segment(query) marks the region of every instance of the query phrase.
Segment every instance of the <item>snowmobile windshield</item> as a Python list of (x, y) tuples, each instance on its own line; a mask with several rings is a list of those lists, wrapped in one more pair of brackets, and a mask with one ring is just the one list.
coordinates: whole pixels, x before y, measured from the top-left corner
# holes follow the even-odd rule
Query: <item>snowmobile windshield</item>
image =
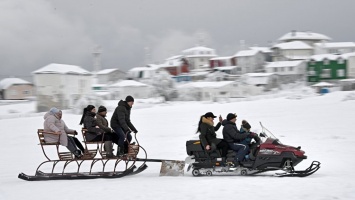
[(273, 135), (271, 131), (270, 131), (261, 124), (261, 121), (260, 124), (262, 128), (262, 133), (265, 137), (266, 139), (268, 138), (273, 139), (276, 143), (281, 144), (282, 144), (278, 138)]

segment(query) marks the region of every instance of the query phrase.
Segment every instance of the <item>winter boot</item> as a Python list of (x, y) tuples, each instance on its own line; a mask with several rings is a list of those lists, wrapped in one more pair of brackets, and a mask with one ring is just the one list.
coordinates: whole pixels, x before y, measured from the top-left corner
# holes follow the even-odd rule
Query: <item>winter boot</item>
[(106, 157), (111, 158), (113, 157), (112, 148), (112, 142), (110, 141), (105, 141), (104, 144), (104, 148), (106, 152)]
[(82, 157), (82, 154), (80, 150), (75, 150), (73, 153), (76, 159), (78, 159)]
[(123, 156), (124, 154), (124, 146), (122, 145), (118, 145), (117, 152), (117, 157)]
[(227, 166), (226, 157), (222, 157), (221, 167), (222, 165), (222, 167), (226, 167)]

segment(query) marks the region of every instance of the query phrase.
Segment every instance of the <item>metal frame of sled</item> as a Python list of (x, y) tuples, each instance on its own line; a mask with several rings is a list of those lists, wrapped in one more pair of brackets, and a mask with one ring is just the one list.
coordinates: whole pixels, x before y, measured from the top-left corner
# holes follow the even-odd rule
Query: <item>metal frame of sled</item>
[[(47, 160), (41, 163), (37, 168), (34, 176), (27, 175), (23, 173), (18, 174), (18, 178), (29, 181), (44, 180), (56, 180), (79, 179), (113, 178), (120, 178), (129, 175), (137, 174), (143, 171), (147, 168), (146, 162), (147, 158), (147, 154), (145, 150), (139, 143), (135, 133), (134, 137), (137, 143), (136, 145), (128, 145), (128, 153), (121, 157), (108, 157), (106, 152), (103, 149), (104, 141), (90, 142), (86, 141), (85, 135), (87, 130), (82, 128), (82, 132), (84, 140), (85, 150), (84, 155), (80, 158), (75, 158), (71, 152), (66, 152), (60, 151), (60, 134), (58, 141), (50, 143), (44, 141), (44, 134), (56, 134), (52, 132), (46, 132), (42, 129), (38, 129), (37, 133), (42, 151)], [(57, 155), (57, 159), (51, 159), (47, 154), (45, 148), (51, 146), (55, 146)], [(84, 162), (90, 162), (90, 169), (86, 172), (81, 172), (81, 167)], [(44, 172), (39, 169), (46, 164), (52, 164), (51, 172)], [(75, 163), (77, 167), (74, 172), (67, 172), (66, 170), (67, 166), (72, 163)], [(93, 172), (93, 167), (97, 162), (102, 163), (102, 170)], [(112, 170), (107, 172), (106, 166), (109, 161), (115, 162)], [(58, 163), (62, 163), (63, 165), (60, 173), (55, 172)], [(124, 169), (119, 171), (115, 168), (122, 162), (124, 162)], [(137, 159), (137, 156), (141, 149), (145, 158), (143, 159)], [(135, 165), (137, 161), (141, 161), (143, 163), (138, 167)], [(88, 148), (94, 144), (95, 148), (91, 149)]]

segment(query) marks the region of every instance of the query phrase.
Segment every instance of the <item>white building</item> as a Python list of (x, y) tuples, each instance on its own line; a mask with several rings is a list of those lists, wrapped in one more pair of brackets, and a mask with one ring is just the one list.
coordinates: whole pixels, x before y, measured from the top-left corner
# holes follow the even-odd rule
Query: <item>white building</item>
[(98, 80), (97, 84), (109, 84), (115, 82), (116, 82), (125, 78), (126, 74), (126, 73), (122, 71), (117, 68), (112, 68), (114, 69), (105, 69), (100, 71), (96, 73), (97, 75), (97, 80)]
[(224, 99), (233, 98), (246, 97), (252, 95), (260, 94), (261, 92), (260, 88), (235, 82), (236, 81), (221, 81), (219, 82), (192, 82), (181, 85), (177, 87), (179, 94), (183, 100), (187, 100), (210, 101), (218, 101), (218, 99)]
[(156, 71), (159, 70), (160, 70), (160, 65), (148, 64), (150, 65), (148, 65), (144, 67), (137, 67), (130, 69), (127, 73), (127, 77), (128, 79), (139, 80), (150, 79), (155, 76)]
[(267, 91), (273, 88), (275, 88), (279, 86), (280, 85), (279, 83), (278, 76), (272, 73), (247, 73), (241, 76), (241, 82), (245, 84), (250, 85), (258, 86), (258, 87), (262, 86), (265, 91)]
[(325, 35), (308, 31), (307, 32), (295, 31), (295, 30), (288, 33), (287, 33), (278, 39), (279, 42), (282, 43), (287, 42), (300, 41), (305, 43), (311, 46), (315, 43), (324, 42), (322, 41), (327, 42), (331, 40), (331, 38)]
[(237, 70), (239, 74), (239, 75), (247, 73), (257, 72), (261, 72), (265, 69), (263, 67), (265, 63), (265, 58), (262, 52), (258, 50), (242, 50), (238, 52), (232, 57), (235, 57), (236, 58)]
[(355, 52), (351, 52), (353, 53), (347, 53), (342, 55), (342, 56), (346, 61), (347, 59), (347, 67), (346, 65), (347, 76), (348, 78), (353, 79), (355, 78)]
[(70, 108), (74, 105), (77, 100), (91, 92), (92, 80), (92, 74), (86, 70), (78, 66), (73, 65), (57, 64), (53, 63), (32, 72), (33, 76), (34, 83), (36, 87), (37, 105), (37, 109), (39, 112), (48, 111), (52, 107), (57, 107), (61, 109), (66, 109)]
[(118, 82), (108, 86), (108, 89), (111, 95), (111, 99), (123, 99), (127, 96), (130, 95), (134, 97), (135, 98), (141, 98), (139, 99), (148, 98), (152, 96), (152, 94), (153, 88), (150, 86), (146, 84), (132, 80), (121, 80), (123, 81), (118, 81)]
[(5, 78), (0, 81), (0, 99), (15, 100), (25, 99), (34, 96), (34, 89), (33, 84), (29, 82), (22, 79), (16, 78)]
[(197, 69), (205, 68), (209, 68), (209, 60), (217, 56), (215, 50), (213, 49), (201, 46), (196, 46), (198, 47), (195, 47), (188, 49), (182, 51), (183, 56), (187, 59), (189, 64), (190, 70)]
[(313, 47), (304, 42), (300, 41), (294, 41), (290, 42), (280, 43), (275, 45), (271, 48), (273, 52), (272, 57), (273, 55), (273, 61), (277, 61), (298, 60), (304, 60), (309, 59), (312, 54), (313, 56)]
[(282, 83), (287, 83), (294, 82), (298, 80), (304, 80), (306, 72), (306, 68), (307, 64), (306, 61), (299, 60), (297, 61), (282, 61), (272, 62), (268, 63), (265, 67), (267, 73), (273, 73), (279, 76), (279, 81)]
[(320, 43), (315, 43), (314, 46), (314, 54), (341, 54), (355, 52), (355, 42), (322, 42)]

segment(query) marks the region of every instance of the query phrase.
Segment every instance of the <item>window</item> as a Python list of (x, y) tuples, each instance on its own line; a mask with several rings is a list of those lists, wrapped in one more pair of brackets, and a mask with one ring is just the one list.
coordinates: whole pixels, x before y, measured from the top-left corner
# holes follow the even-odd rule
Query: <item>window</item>
[(275, 72), (277, 72), (277, 68), (275, 66), (274, 71)]
[(311, 65), (315, 65), (316, 64), (315, 60), (311, 60), (310, 63)]
[(17, 91), (15, 90), (10, 90), (9, 92), (11, 96), (13, 96), (17, 95)]
[(344, 77), (345, 75), (345, 70), (343, 69), (338, 69), (337, 72), (337, 76), (340, 77)]
[(202, 58), (199, 59), (201, 60), (199, 61), (204, 62), (204, 59)]
[(200, 51), (200, 54), (204, 54), (204, 52), (202, 51)]
[(338, 64), (344, 64), (344, 59), (343, 58), (339, 58), (338, 60)]
[(323, 65), (329, 65), (330, 62), (329, 59), (324, 59), (323, 63), (325, 64)]
[(321, 72), (321, 78), (330, 78), (331, 76), (331, 69), (323, 69)]
[(293, 71), (293, 67), (289, 67), (289, 71)]
[(316, 74), (316, 72), (314, 71), (309, 71), (308, 74), (310, 76), (315, 76)]
[(284, 68), (282, 67), (280, 68), (283, 73), (284, 69)]
[(30, 91), (26, 90), (25, 89), (22, 93), (25, 95), (31, 94), (30, 93)]

